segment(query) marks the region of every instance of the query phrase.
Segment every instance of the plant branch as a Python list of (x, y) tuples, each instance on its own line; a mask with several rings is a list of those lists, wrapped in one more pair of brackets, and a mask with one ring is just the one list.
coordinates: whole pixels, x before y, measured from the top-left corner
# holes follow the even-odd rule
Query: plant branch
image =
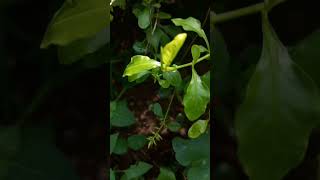
[(226, 21), (233, 19), (235, 19), (244, 16), (249, 15), (260, 12), (265, 9), (265, 3), (260, 3), (246, 7), (231, 11), (215, 15), (211, 18), (211, 23), (214, 24), (215, 24)]
[[(186, 67), (191, 66), (192, 66), (193, 63), (191, 62), (189, 63), (188, 63), (174, 67), (171, 68), (173, 68), (172, 71)], [(195, 64), (199, 63), (200, 62), (209, 58), (210, 56), (210, 54), (208, 54), (204, 56), (200, 58), (199, 58)]]

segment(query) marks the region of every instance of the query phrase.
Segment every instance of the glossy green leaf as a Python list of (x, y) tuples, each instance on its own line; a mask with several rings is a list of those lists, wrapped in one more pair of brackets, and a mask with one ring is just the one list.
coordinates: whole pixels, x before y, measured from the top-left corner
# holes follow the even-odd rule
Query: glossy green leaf
[(251, 180), (281, 180), (290, 170), (298, 165), (303, 159), (311, 132), (320, 122), (320, 101), (319, 92), (315, 84), (305, 72), (296, 64), (291, 59), (286, 49), (279, 40), (276, 34), (266, 18), (263, 18), (263, 47), (262, 54), (255, 71), (247, 87), (246, 97), (243, 103), (239, 108), (236, 118), (235, 124), (239, 147), (239, 158), (247, 174)]
[(64, 3), (62, 7), (58, 10), (51, 21), (45, 34), (43, 40), (41, 44), (41, 48), (46, 48), (52, 44), (64, 46), (76, 40), (92, 37), (93, 36), (104, 28), (106, 28), (109, 23), (109, 19), (107, 14), (109, 7), (105, 0), (77, 0), (72, 6), (67, 2)]
[(128, 149), (128, 143), (126, 139), (122, 137), (118, 137), (116, 143), (116, 144), (113, 150), (113, 153), (118, 155), (122, 155), (127, 153)]
[(179, 71), (177, 70), (175, 71), (163, 72), (163, 76), (165, 80), (166, 79), (171, 85), (175, 87), (179, 87), (181, 85), (182, 81), (182, 79)]
[(135, 118), (132, 112), (128, 109), (127, 102), (125, 101), (117, 101), (119, 102), (113, 101), (110, 105), (110, 122), (112, 126), (119, 127), (126, 127), (131, 125), (135, 123)]
[(166, 67), (166, 66), (170, 66), (172, 62), (180, 50), (184, 43), (187, 37), (187, 35), (186, 33), (182, 33), (175, 36), (175, 37), (172, 41), (165, 45), (165, 47), (161, 48), (161, 60), (162, 64)]
[(153, 69), (157, 67), (160, 67), (160, 62), (157, 61), (149, 58), (148, 56), (137, 55), (132, 57), (130, 62), (127, 66), (124, 72), (123, 76), (130, 76), (146, 71)]
[(150, 106), (150, 110), (152, 110), (152, 111), (155, 115), (159, 117), (163, 117), (164, 116), (161, 105), (159, 103), (155, 103)]
[(125, 175), (126, 177), (126, 179), (130, 179), (137, 178), (142, 176), (149, 171), (152, 167), (153, 166), (149, 164), (141, 161), (136, 164), (132, 165), (126, 170), (125, 171), (124, 177)]
[(198, 137), (206, 131), (208, 124), (209, 121), (207, 120), (199, 120), (194, 123), (193, 124), (189, 129), (188, 132), (188, 136), (189, 138), (193, 138), (193, 139)]
[(116, 134), (112, 134), (110, 137), (110, 154), (112, 154), (114, 149), (116, 145), (119, 134), (120, 133), (114, 133)]
[(10, 168), (10, 164), (12, 164), (16, 159), (17, 154), (18, 154), (21, 142), (21, 139), (20, 128), (16, 127), (1, 127), (0, 130), (0, 179), (7, 179)]
[(205, 133), (198, 138), (196, 139), (183, 139), (179, 137), (175, 137), (172, 142), (172, 144), (175, 154), (176, 159), (180, 164), (184, 166), (188, 166), (193, 165), (191, 164), (200, 160), (206, 160), (210, 161), (210, 137), (209, 133)]
[(319, 49), (320, 45), (320, 30), (318, 30), (313, 32), (291, 49), (290, 53), (292, 57), (293, 60), (307, 73), (311, 76), (313, 80), (317, 83), (318, 87), (320, 87), (320, 73), (319, 69), (320, 65), (320, 53)]
[(172, 22), (177, 26), (182, 26), (182, 28), (186, 31), (191, 31), (195, 32), (201, 37), (205, 40), (206, 43), (208, 48), (210, 47), (208, 39), (204, 31), (201, 26), (201, 22), (198, 20), (192, 17), (188, 17), (190, 18), (184, 19), (178, 18), (172, 19)]
[(170, 131), (175, 132), (179, 132), (179, 131), (181, 128), (181, 124), (175, 121), (171, 121), (173, 122), (169, 122), (167, 126)]
[(210, 91), (208, 87), (207, 87), (205, 83), (203, 83), (200, 77), (197, 73), (195, 69), (193, 67), (192, 74), (192, 78), (187, 89), (183, 99), (184, 111), (186, 115), (189, 120), (193, 121), (197, 119), (205, 112), (210, 99)]
[(138, 150), (142, 148), (143, 148), (147, 141), (145, 136), (143, 135), (133, 135), (129, 137), (128, 140), (128, 146), (132, 149), (137, 151)]
[(196, 63), (198, 59), (199, 59), (202, 52), (206, 52), (207, 50), (206, 48), (200, 45), (193, 45), (191, 49), (191, 51), (193, 59), (193, 63)]
[(161, 167), (160, 169), (160, 173), (158, 177), (157, 176), (157, 180), (176, 180), (176, 178), (174, 172), (169, 169)]
[(151, 23), (151, 9), (148, 7), (143, 7), (145, 8), (140, 9), (142, 8), (137, 8), (133, 9), (133, 13), (138, 19), (138, 24), (141, 29), (145, 29), (149, 27)]
[(66, 46), (58, 47), (58, 57), (61, 64), (71, 64), (79, 60), (83, 57), (88, 54), (91, 54), (95, 52), (102, 47), (107, 44), (108, 35), (107, 28), (105, 28), (92, 37), (84, 39), (77, 40), (71, 43)]
[(116, 180), (114, 171), (110, 168), (110, 172), (109, 170), (110, 176), (110, 180)]

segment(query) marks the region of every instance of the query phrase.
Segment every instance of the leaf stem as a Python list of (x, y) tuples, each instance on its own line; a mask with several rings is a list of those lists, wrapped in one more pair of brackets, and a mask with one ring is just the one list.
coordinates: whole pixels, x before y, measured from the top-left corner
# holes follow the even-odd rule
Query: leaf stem
[(263, 3), (259, 3), (246, 7), (231, 11), (215, 15), (211, 18), (211, 23), (214, 24), (220, 23), (226, 21), (233, 19), (235, 19), (244, 16), (249, 15), (260, 12), (265, 9), (265, 3), (261, 2)]
[[(189, 63), (188, 63), (174, 67), (173, 66), (174, 69), (172, 70), (175, 70), (190, 66), (192, 66), (193, 63), (191, 62)], [(208, 54), (202, 57), (197, 60), (196, 64), (200, 62), (209, 58), (210, 56), (210, 54)]]

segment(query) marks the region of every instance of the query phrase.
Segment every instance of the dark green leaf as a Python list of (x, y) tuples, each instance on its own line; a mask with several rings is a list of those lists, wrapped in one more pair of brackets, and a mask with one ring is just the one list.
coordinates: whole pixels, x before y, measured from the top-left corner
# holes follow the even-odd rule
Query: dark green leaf
[(176, 178), (174, 172), (173, 172), (170, 170), (166, 168), (161, 167), (160, 169), (160, 173), (158, 177), (157, 176), (157, 180), (176, 180)]
[(112, 101), (110, 105), (110, 122), (112, 126), (119, 127), (126, 127), (131, 125), (135, 123), (135, 118), (132, 112), (128, 109), (126, 101), (118, 101), (120, 102)]
[(143, 135), (133, 135), (129, 137), (128, 140), (128, 144), (130, 148), (137, 151), (138, 150), (142, 148), (143, 148), (147, 141), (145, 136)]
[(127, 66), (124, 72), (123, 76), (131, 76), (142, 72), (147, 71), (151, 69), (153, 69), (157, 67), (160, 67), (160, 62), (157, 61), (149, 58), (148, 56), (137, 55), (132, 57), (130, 62)]
[(180, 33), (182, 33), (182, 30), (180, 28), (173, 25), (163, 25), (159, 27), (167, 34), (171, 37), (173, 38)]
[(173, 122), (169, 122), (167, 126), (170, 131), (174, 132), (178, 132), (181, 128), (181, 127), (180, 123), (179, 123), (175, 121), (171, 121)]
[(156, 104), (152, 104), (150, 107), (150, 108), (156, 116), (161, 117), (165, 116), (163, 114), (163, 113), (161, 105), (158, 103), (154, 103)]
[(208, 160), (209, 162), (210, 156), (210, 137), (209, 133), (205, 133), (198, 138), (189, 140), (187, 139), (183, 139), (179, 137), (175, 137), (172, 142), (172, 145), (175, 152), (175, 155), (176, 159), (181, 165), (186, 166), (192, 165), (193, 162), (196, 162), (200, 160)]
[(171, 17), (171, 15), (167, 13), (163, 12), (159, 12), (157, 16), (159, 19), (170, 19)]
[(313, 80), (317, 83), (318, 87), (320, 87), (320, 73), (319, 69), (320, 65), (320, 49), (319, 51), (320, 43), (320, 30), (317, 30), (311, 34), (302, 41), (296, 45), (296, 46), (291, 49), (290, 54), (292, 55), (292, 59), (304, 70), (311, 76)]
[(122, 155), (127, 153), (128, 149), (128, 143), (126, 139), (122, 137), (118, 137), (116, 144), (113, 150), (113, 153), (118, 155)]
[(108, 36), (107, 28), (105, 28), (94, 36), (89, 38), (77, 40), (71, 43), (66, 46), (58, 47), (58, 54), (59, 60), (61, 64), (71, 64), (79, 60), (84, 56), (95, 52), (103, 46), (107, 44), (107, 40)]
[(200, 180), (198, 179), (205, 180), (210, 180), (210, 159), (208, 158), (206, 159), (200, 160), (192, 163), (192, 165), (188, 171), (187, 174), (188, 180)]
[(170, 84), (171, 83), (167, 80), (159, 79), (158, 81), (160, 86), (163, 88), (169, 88)]
[(151, 9), (148, 7), (144, 7), (143, 9), (137, 8), (133, 9), (133, 13), (138, 19), (138, 24), (141, 29), (145, 29), (148, 28), (151, 23)]
[(144, 54), (146, 51), (146, 47), (144, 43), (142, 42), (137, 41), (133, 44), (133, 48), (135, 52), (135, 53), (140, 54)]
[(279, 40), (276, 34), (266, 18), (263, 18), (263, 47), (262, 54), (255, 71), (248, 85), (246, 97), (243, 103), (239, 108), (236, 118), (236, 134), (238, 138), (239, 150), (239, 156), (244, 168), (251, 180), (281, 180), (290, 170), (298, 165), (303, 159), (311, 131), (315, 127), (319, 124), (320, 104), (319, 92), (315, 84), (305, 72), (296, 64), (291, 60), (287, 50)]
[(193, 124), (189, 129), (188, 132), (188, 136), (189, 138), (193, 138), (193, 139), (198, 137), (206, 131), (207, 127), (209, 121), (207, 120), (199, 120), (194, 123)]
[(152, 165), (149, 164), (144, 162), (138, 162), (137, 164), (133, 165), (130, 166), (129, 169), (125, 170), (125, 175), (127, 179), (131, 179), (143, 176), (146, 173), (152, 168)]
[(179, 87), (181, 85), (182, 79), (179, 71), (177, 70), (175, 71), (163, 72), (163, 76), (165, 80), (166, 79), (171, 85), (175, 87)]
[(184, 110), (188, 119), (192, 121), (193, 121), (199, 118), (206, 110), (207, 105), (210, 99), (210, 91), (208, 87), (204, 84), (199, 76), (195, 70), (193, 68), (192, 73), (192, 78), (188, 87), (185, 95), (183, 100)]
[(165, 44), (171, 41), (170, 40), (170, 39), (167, 34), (163, 32), (160, 28), (156, 28), (153, 32), (153, 29), (151, 28), (149, 28), (146, 33), (147, 34), (147, 38), (148, 42), (149, 42), (156, 52), (158, 52), (159, 46), (160, 43)]
[(51, 44), (59, 45), (64, 46), (74, 41), (94, 36), (98, 32), (105, 28), (109, 24), (109, 20), (106, 14), (108, 12), (109, 6), (105, 0), (77, 0), (76, 3), (72, 3), (75, 5), (70, 5), (70, 3), (66, 2), (63, 5), (56, 13), (51, 21), (45, 34), (43, 40), (41, 44), (41, 48), (47, 48)]
[(110, 137), (110, 154), (112, 154), (117, 142), (118, 137), (119, 133), (114, 133), (116, 134), (112, 134)]

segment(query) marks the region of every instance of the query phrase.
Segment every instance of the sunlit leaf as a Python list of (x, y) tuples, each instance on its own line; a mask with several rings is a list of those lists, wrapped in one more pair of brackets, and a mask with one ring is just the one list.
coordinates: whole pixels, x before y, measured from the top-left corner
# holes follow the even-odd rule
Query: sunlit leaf
[(182, 33), (175, 36), (175, 37), (172, 41), (165, 45), (165, 47), (161, 48), (161, 61), (164, 66), (170, 66), (172, 62), (180, 50), (184, 43), (187, 37), (187, 35), (186, 33)]
[(132, 75), (140, 73), (157, 67), (160, 67), (160, 62), (157, 61), (149, 58), (148, 56), (137, 55), (132, 57), (130, 62), (127, 66), (124, 72), (123, 76), (132, 76)]

